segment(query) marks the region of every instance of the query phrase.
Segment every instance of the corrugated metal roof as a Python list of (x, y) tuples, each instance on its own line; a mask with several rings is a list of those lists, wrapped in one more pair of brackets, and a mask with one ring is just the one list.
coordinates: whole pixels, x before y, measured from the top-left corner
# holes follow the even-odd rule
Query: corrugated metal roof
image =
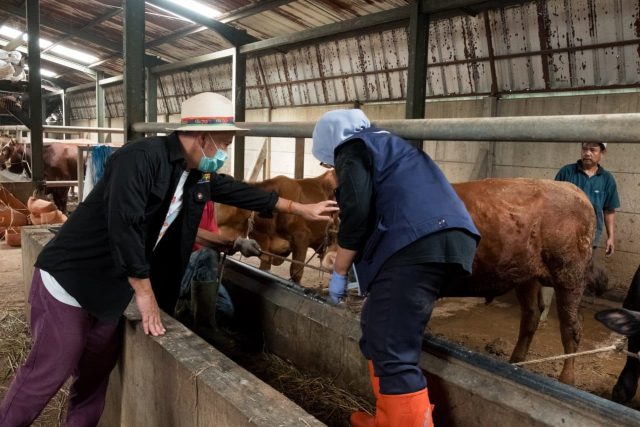
[[(542, 0), (470, 15), (452, 16), (432, 21), (429, 26), (427, 89), (430, 97), (487, 94), (495, 88), (496, 93), (634, 86), (638, 84), (640, 73), (640, 5), (630, 0)], [(408, 56), (406, 28), (400, 27), (292, 48), (284, 52), (269, 52), (249, 56), (247, 66), (247, 108), (253, 108), (400, 100), (406, 97)], [(262, 40), (407, 5), (409, 1), (366, 1), (298, 0), (231, 22), (234, 26)], [(231, 92), (231, 69), (228, 61), (160, 77), (158, 106), (159, 113), (178, 113), (181, 100), (203, 90), (212, 90), (229, 96)], [(184, 59), (229, 47), (228, 43), (211, 30), (204, 30), (146, 51), (172, 61)], [(43, 9), (60, 20), (82, 5), (83, 13), (75, 14), (69, 22), (76, 29), (119, 5), (119, 1), (67, 0), (53, 4), (50, 0), (42, 0)], [(189, 25), (148, 6), (146, 35), (148, 42), (171, 35)], [(121, 39), (122, 16), (117, 15), (90, 29), (111, 42)], [(260, 3), (244, 1), (216, 2), (220, 10), (228, 14)], [(110, 73), (121, 72), (122, 60), (116, 56), (97, 68)], [(108, 115), (121, 111), (121, 97), (113, 96)], [(87, 42), (86, 47), (101, 57), (114, 55)], [(54, 39), (61, 36), (60, 32), (43, 28), (43, 36)], [(64, 75), (75, 82), (87, 79), (79, 73)], [(0, 5), (0, 20), (8, 17), (7, 24), (21, 21), (16, 17), (4, 16)], [(117, 86), (108, 89), (113, 92), (120, 90)], [(8, 0), (16, 6), (20, 1)], [(491, 74), (494, 65), (495, 81)], [(202, 0), (211, 5), (215, 2)]]
[[(299, 0), (227, 23), (260, 39), (267, 39), (369, 14), (408, 5), (409, 0), (351, 0), (347, 2), (332, 0)], [(60, 39), (64, 30), (79, 30), (114, 10), (122, 8), (121, 0), (40, 0), (41, 16), (46, 16), (41, 29), (42, 36), (55, 40)], [(206, 29), (148, 49), (147, 53), (172, 62), (228, 48), (230, 44), (212, 30)], [(190, 21), (177, 18), (147, 3), (145, 33), (147, 42), (152, 42), (174, 34), (185, 27), (194, 26)], [(81, 47), (107, 61), (94, 68), (110, 75), (122, 74), (121, 48), (117, 51), (80, 39), (68, 39), (65, 44)], [(121, 45), (123, 29), (122, 14), (118, 14), (90, 28), (90, 33), (110, 44)], [(4, 0), (0, 6), (0, 21), (17, 29), (25, 29), (24, 14), (17, 16), (25, 8), (23, 0)], [(251, 7), (260, 6), (258, 1), (226, 1), (198, 0), (224, 13), (222, 17)], [(88, 83), (91, 79), (79, 73), (70, 71), (64, 75), (64, 80), (74, 84)], [(58, 31), (49, 26), (44, 25), (45, 21), (53, 22)], [(46, 65), (58, 71), (59, 67)]]

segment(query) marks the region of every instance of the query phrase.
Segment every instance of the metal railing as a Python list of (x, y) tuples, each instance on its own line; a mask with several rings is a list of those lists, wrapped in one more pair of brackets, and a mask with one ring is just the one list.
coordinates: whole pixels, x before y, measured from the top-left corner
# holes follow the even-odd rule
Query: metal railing
[[(620, 114), (569, 115), (557, 116), (527, 116), (476, 118), (383, 120), (371, 122), (373, 126), (384, 129), (404, 138), (412, 140), (494, 141), (533, 142), (589, 142), (612, 141), (619, 143), (636, 142), (640, 141), (640, 112)], [(316, 122), (237, 122), (238, 126), (249, 129), (247, 136), (310, 138)], [(168, 133), (181, 125), (177, 123), (133, 123), (132, 128), (135, 132), (150, 133)]]
[[(44, 133), (71, 134), (88, 132), (89, 133), (110, 133), (123, 134), (124, 132), (123, 128), (90, 127), (88, 126), (68, 126), (46, 125), (42, 127)], [(27, 126), (16, 126), (7, 125), (3, 126), (0, 126), (0, 130), (30, 131)]]

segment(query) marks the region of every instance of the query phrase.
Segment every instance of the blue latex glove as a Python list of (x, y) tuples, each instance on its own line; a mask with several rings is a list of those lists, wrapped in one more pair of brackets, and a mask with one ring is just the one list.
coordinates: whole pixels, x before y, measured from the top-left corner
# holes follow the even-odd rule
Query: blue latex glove
[(333, 303), (338, 304), (346, 295), (347, 284), (348, 280), (346, 275), (342, 275), (334, 271), (332, 274), (329, 284), (329, 294), (330, 298)]

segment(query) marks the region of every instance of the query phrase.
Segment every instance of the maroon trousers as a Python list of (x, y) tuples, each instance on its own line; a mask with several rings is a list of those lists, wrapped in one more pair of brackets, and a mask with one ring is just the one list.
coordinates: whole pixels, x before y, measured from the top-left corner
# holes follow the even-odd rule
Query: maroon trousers
[(54, 299), (44, 286), (38, 269), (35, 269), (29, 300), (32, 307), (31, 314), (31, 331), (33, 339), (33, 345), (28, 357), (17, 373), (0, 406), (0, 426), (6, 427), (29, 426), (71, 375), (74, 380), (70, 392), (67, 425), (75, 427), (96, 426), (103, 411), (109, 375), (117, 360), (118, 350), (117, 323), (101, 322), (81, 308), (70, 306)]

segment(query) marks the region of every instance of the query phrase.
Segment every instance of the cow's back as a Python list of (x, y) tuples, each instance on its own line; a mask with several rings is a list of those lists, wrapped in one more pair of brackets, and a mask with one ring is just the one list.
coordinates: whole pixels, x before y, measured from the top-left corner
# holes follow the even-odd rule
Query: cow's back
[[(320, 221), (307, 221), (299, 216), (286, 213), (274, 213), (273, 218), (262, 218), (248, 211), (220, 204), (218, 211), (218, 223), (221, 233), (227, 237), (233, 238), (240, 235), (245, 236), (249, 233), (252, 238), (256, 239), (262, 248), (266, 251), (285, 256), (292, 251), (293, 247), (298, 241), (303, 241), (303, 245), (317, 249), (325, 239), (327, 223)], [(294, 179), (283, 176), (279, 176), (251, 184), (268, 191), (276, 191), (280, 197), (302, 203), (314, 203), (333, 198), (333, 190), (335, 186), (335, 177), (332, 170), (316, 178)]]
[[(283, 176), (278, 176), (256, 184), (268, 191), (277, 191), (280, 197), (304, 204), (316, 203), (333, 198), (333, 187), (331, 177), (332, 171), (317, 177), (301, 179), (293, 179)], [(308, 221), (299, 216), (285, 213), (276, 213), (273, 221), (258, 218), (255, 223), (256, 231), (273, 234), (279, 238), (293, 243), (299, 234), (304, 233), (311, 239), (306, 243), (310, 247), (317, 249), (325, 239), (327, 223), (322, 221)]]
[(78, 147), (73, 144), (55, 143), (49, 143), (44, 145), (43, 150), (44, 163), (45, 171), (44, 171), (46, 179), (51, 180), (77, 180), (77, 174)]
[(535, 279), (544, 285), (553, 286), (554, 281), (576, 282), (576, 277), (583, 277), (591, 256), (591, 247), (595, 226), (595, 215), (587, 196), (573, 184), (549, 180), (515, 179), (491, 179), (454, 184), (454, 188), (465, 204), (482, 236), (473, 265), (473, 280), (464, 281), (467, 289), (459, 288), (456, 293), (487, 296), (501, 294), (518, 285)]

